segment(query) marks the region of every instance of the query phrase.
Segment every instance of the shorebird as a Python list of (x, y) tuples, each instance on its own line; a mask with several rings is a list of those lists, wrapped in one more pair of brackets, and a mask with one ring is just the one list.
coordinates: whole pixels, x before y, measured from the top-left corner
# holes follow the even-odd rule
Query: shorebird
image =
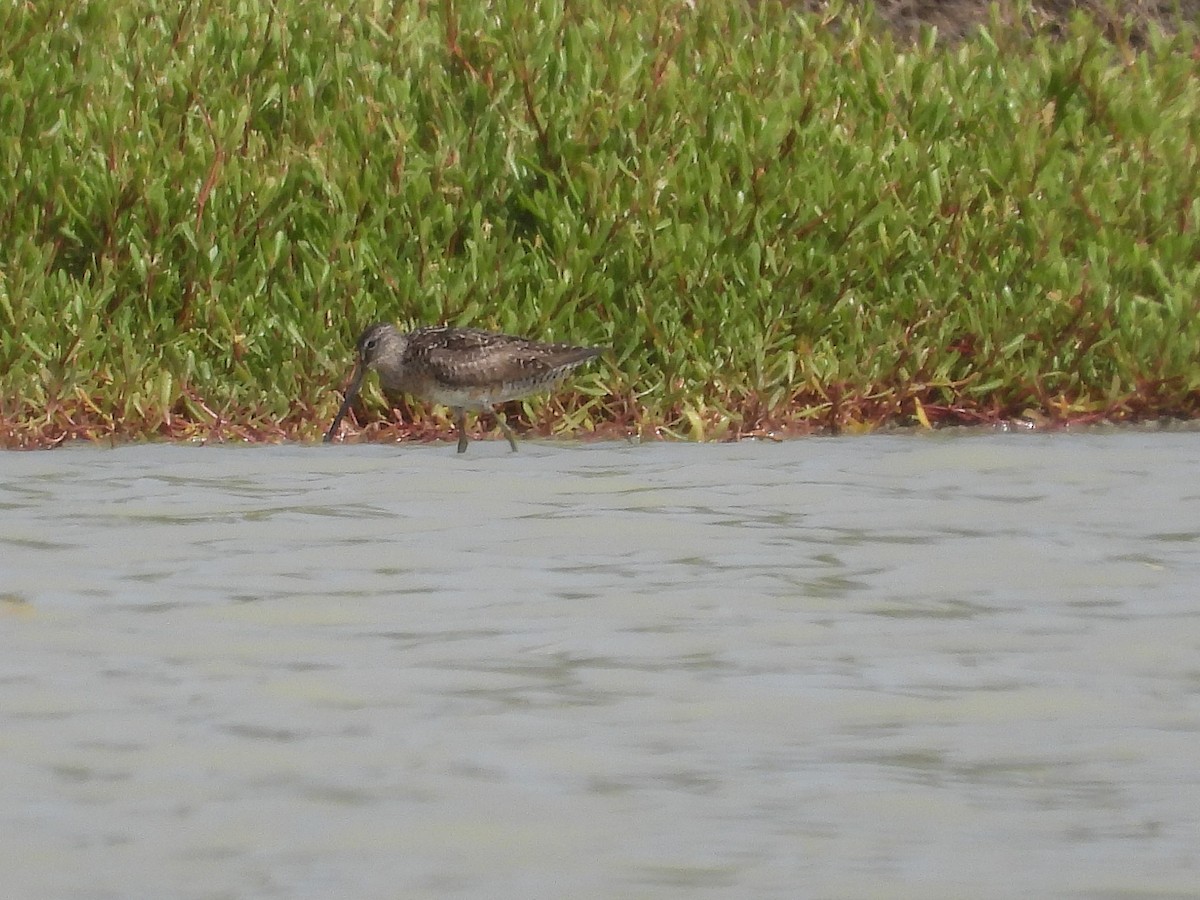
[(445, 326), (422, 327), (406, 333), (387, 323), (370, 325), (357, 340), (357, 362), (341, 406), (323, 440), (331, 441), (359, 389), (368, 369), (377, 369), (385, 393), (405, 393), (422, 400), (450, 406), (458, 434), (457, 453), (465, 453), (468, 442), (465, 421), (466, 410), (492, 413), (514, 452), (518, 449), (515, 435), (495, 405), (556, 387), (576, 368), (603, 353), (600, 348), (541, 343), (521, 337), (483, 330)]

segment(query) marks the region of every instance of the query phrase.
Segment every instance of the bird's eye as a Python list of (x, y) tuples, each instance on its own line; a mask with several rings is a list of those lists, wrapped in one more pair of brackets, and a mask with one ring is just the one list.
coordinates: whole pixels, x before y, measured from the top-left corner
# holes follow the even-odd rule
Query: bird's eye
[(363, 347), (364, 351), (368, 352), (374, 350), (378, 342), (377, 338), (372, 337), (365, 341)]

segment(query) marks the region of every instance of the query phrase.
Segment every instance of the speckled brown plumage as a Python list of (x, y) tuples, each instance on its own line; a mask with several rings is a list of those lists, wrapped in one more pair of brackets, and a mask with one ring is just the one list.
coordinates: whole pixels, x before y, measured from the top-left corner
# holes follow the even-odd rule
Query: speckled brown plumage
[(324, 439), (330, 442), (369, 368), (378, 371), (385, 393), (406, 393), (423, 400), (451, 406), (458, 431), (458, 452), (466, 452), (465, 410), (493, 412), (513, 451), (517, 449), (515, 436), (494, 405), (553, 388), (579, 366), (601, 354), (600, 348), (540, 343), (526, 338), (476, 329), (430, 326), (403, 333), (390, 324), (380, 323), (365, 329), (357, 343), (357, 365), (341, 407)]

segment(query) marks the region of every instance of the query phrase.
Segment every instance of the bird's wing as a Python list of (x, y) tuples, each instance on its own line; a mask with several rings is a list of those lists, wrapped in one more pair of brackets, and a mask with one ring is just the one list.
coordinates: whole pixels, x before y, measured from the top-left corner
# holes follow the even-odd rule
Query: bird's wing
[(596, 355), (600, 351), (563, 344), (544, 344), (514, 336), (475, 330), (456, 330), (447, 334), (427, 351), (426, 364), (438, 380), (446, 384), (467, 387), (491, 386), (502, 383), (513, 383), (550, 378), (559, 370), (578, 365)]

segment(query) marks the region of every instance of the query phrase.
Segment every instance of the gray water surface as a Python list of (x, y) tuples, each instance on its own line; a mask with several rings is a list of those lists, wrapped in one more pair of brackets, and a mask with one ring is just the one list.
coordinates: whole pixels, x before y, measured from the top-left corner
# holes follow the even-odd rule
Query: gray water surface
[(79, 448), (0, 455), (0, 871), (6, 896), (28, 898), (775, 897), (1200, 897), (1200, 433), (891, 436), (703, 446), (526, 443), (516, 455), (502, 442), (473, 443), (464, 457), (447, 445)]

